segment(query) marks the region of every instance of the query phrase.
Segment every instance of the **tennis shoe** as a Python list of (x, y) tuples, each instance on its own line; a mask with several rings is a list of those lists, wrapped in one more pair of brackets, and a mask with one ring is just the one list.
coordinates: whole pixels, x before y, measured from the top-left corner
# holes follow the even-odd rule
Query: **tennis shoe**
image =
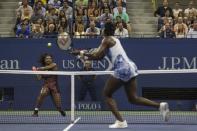
[(109, 124), (109, 128), (127, 128), (128, 127), (127, 122), (126, 120), (122, 122), (117, 120), (116, 120), (114, 124), (110, 125)]
[(169, 121), (170, 116), (170, 112), (168, 103), (164, 102), (161, 102), (160, 104), (160, 108), (159, 109), (162, 116), (165, 122)]

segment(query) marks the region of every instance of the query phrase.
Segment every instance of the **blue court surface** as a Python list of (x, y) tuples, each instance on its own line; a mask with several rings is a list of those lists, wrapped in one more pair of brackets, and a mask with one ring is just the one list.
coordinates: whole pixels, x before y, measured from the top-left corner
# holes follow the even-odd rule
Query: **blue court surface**
[[(76, 124), (70, 128), (69, 131), (197, 131), (197, 125), (177, 125), (159, 124), (129, 124), (129, 127), (124, 129), (110, 129), (108, 128), (108, 124)], [(66, 124), (0, 124), (0, 131), (62, 131), (67, 127), (70, 125)]]

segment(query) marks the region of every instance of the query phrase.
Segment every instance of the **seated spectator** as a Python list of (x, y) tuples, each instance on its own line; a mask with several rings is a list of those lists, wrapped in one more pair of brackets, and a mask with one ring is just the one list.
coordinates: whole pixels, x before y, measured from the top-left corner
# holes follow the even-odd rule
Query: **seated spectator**
[[(41, 31), (43, 34), (45, 30), (43, 22), (45, 21), (42, 19), (38, 19), (35, 24), (39, 24), (41, 29)], [(34, 25), (33, 23), (33, 28), (35, 28)]]
[(114, 22), (116, 28), (118, 28), (118, 24), (121, 23), (122, 23), (124, 28), (127, 29), (127, 24), (122, 20), (120, 16), (116, 16), (115, 20), (115, 24)]
[(107, 9), (105, 9), (104, 14), (101, 15), (99, 19), (100, 19), (101, 29), (103, 29), (105, 24), (106, 19), (109, 19), (107, 18), (111, 19), (112, 22), (113, 20), (113, 16), (110, 12), (109, 14), (109, 10)]
[(173, 29), (169, 23), (167, 23), (160, 29), (159, 33), (161, 38), (175, 38), (175, 31), (174, 33)]
[(31, 14), (27, 8), (23, 10), (25, 11), (24, 12), (21, 17), (21, 20), (27, 19), (30, 20), (32, 14)]
[(52, 8), (47, 14), (46, 12), (45, 20), (52, 19), (54, 20), (55, 24), (58, 23), (58, 19), (59, 20), (57, 15), (56, 8), (52, 7)]
[(121, 2), (118, 2), (117, 6), (114, 8), (113, 9), (113, 13), (116, 14), (118, 13), (118, 8), (121, 7), (122, 7), (123, 11), (121, 12), (126, 13), (126, 7), (123, 7)]
[(183, 19), (184, 18), (180, 17), (179, 16), (177, 24), (174, 25), (174, 30), (177, 37), (177, 38), (181, 38), (179, 37), (183, 38), (187, 35), (188, 29), (187, 25), (184, 23), (183, 24)]
[(124, 20), (127, 24), (129, 22), (129, 18), (128, 14), (123, 12), (123, 9), (120, 5), (118, 8), (118, 13), (116, 13), (114, 14), (114, 18), (117, 18), (115, 17), (120, 16), (122, 20)]
[[(164, 25), (166, 21), (171, 24), (173, 25), (173, 19), (170, 15), (170, 13), (168, 9), (165, 13), (165, 16), (159, 19), (158, 20), (158, 30), (160, 30), (163, 25)], [(164, 21), (165, 21), (165, 22), (164, 23)]]
[[(59, 8), (60, 11), (63, 10), (65, 15), (66, 15), (66, 16), (68, 23), (69, 26), (72, 26), (73, 20), (72, 22), (73, 18), (73, 8), (68, 5), (68, 1), (66, 0), (63, 1), (63, 6)], [(69, 30), (69, 32), (70, 32), (70, 31)]]
[(189, 15), (189, 13), (191, 13), (195, 14), (197, 11), (195, 7), (194, 9), (193, 1), (190, 1), (187, 9), (185, 9), (184, 13), (187, 18)]
[(34, 28), (33, 28), (31, 33), (30, 38), (33, 38), (38, 39), (43, 37), (43, 34), (40, 24), (34, 24)]
[(160, 17), (164, 17), (166, 13), (167, 9), (170, 13), (170, 17), (174, 18), (173, 17), (173, 12), (171, 8), (171, 7), (168, 6), (168, 1), (166, 0), (163, 1), (163, 6), (158, 7), (154, 14), (155, 16)]
[(29, 38), (30, 34), (30, 27), (24, 23), (20, 23), (22, 24), (18, 25), (16, 32), (16, 37), (21, 38)]
[(184, 11), (180, 8), (179, 2), (176, 2), (175, 4), (175, 8), (173, 10), (173, 14), (175, 18), (177, 18), (179, 13), (180, 12)]
[(84, 25), (81, 17), (78, 17), (74, 25), (74, 29), (73, 29), (75, 32), (75, 37), (78, 38), (84, 38), (85, 33), (84, 30), (85, 30), (85, 26)]
[(107, 2), (104, 2), (102, 6), (100, 8), (100, 14), (104, 14), (105, 10), (108, 9), (110, 14), (112, 11), (112, 10)]
[(194, 13), (192, 12), (190, 12), (187, 18), (188, 18), (188, 24), (189, 28), (191, 24), (192, 25), (196, 19), (196, 17)]
[(187, 38), (197, 38), (197, 20), (195, 20), (193, 24), (192, 29), (191, 27), (187, 35)]
[(61, 5), (61, 1), (59, 0), (49, 0), (48, 3), (49, 4), (51, 4), (54, 8), (59, 9)]
[(16, 10), (18, 15), (19, 13), (21, 17), (23, 14), (24, 16), (24, 11), (27, 10), (28, 10), (30, 16), (32, 16), (33, 12), (33, 11), (32, 7), (28, 5), (28, 0), (22, 0), (22, 5)]
[(76, 17), (75, 15), (76, 20), (82, 19), (82, 23), (83, 23), (85, 28), (87, 28), (88, 24), (88, 18), (85, 14), (85, 13), (81, 8), (78, 13), (77, 11)]
[(47, 30), (44, 34), (46, 39), (47, 38), (56, 38), (57, 36), (57, 34), (56, 29), (54, 24), (49, 24), (48, 31)]
[(115, 31), (115, 36), (118, 38), (124, 38), (130, 36), (128, 34), (128, 30), (124, 28), (123, 29), (123, 25), (121, 21), (118, 25), (118, 26)]
[(88, 9), (88, 18), (90, 15), (94, 15), (94, 11), (96, 10), (100, 11), (99, 10), (97, 7), (96, 2), (92, 2)]
[(42, 15), (45, 16), (46, 12), (46, 10), (42, 2), (43, 1), (38, 1), (35, 3), (34, 10), (41, 10)]
[(93, 37), (101, 35), (100, 34), (100, 29), (96, 27), (95, 28), (95, 23), (93, 21), (90, 23), (90, 27), (86, 29), (86, 35), (90, 37)]
[(44, 20), (44, 16), (42, 14), (42, 10), (40, 8), (39, 10), (35, 10), (33, 15), (32, 15), (30, 20), (32, 23), (36, 23), (38, 19), (40, 19)]
[(122, 7), (126, 9), (126, 0), (111, 0), (111, 5), (113, 9), (117, 7), (118, 7), (118, 6), (120, 3)]
[(91, 22), (94, 22), (95, 23), (95, 27), (100, 28), (101, 28), (100, 20), (92, 15), (90, 15), (89, 20), (87, 24), (88, 25), (90, 25)]
[(67, 19), (64, 17), (62, 17), (59, 21), (58, 29), (60, 26), (63, 28), (64, 32), (69, 32), (69, 28)]

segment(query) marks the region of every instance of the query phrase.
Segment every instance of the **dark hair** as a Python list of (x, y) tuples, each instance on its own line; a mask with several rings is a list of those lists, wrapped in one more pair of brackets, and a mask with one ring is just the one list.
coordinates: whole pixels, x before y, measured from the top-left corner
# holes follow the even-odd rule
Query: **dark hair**
[(106, 24), (105, 22), (104, 35), (107, 36), (113, 36), (115, 31), (115, 28), (113, 23), (111, 22), (107, 22)]
[(45, 59), (47, 56), (54, 57), (52, 55), (48, 53), (45, 53), (41, 55), (39, 61), (43, 67), (44, 65), (45, 67)]

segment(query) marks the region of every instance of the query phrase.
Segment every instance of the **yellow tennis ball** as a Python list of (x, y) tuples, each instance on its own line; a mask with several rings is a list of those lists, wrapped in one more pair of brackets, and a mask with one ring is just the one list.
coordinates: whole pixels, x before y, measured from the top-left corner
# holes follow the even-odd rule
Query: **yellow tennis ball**
[(48, 43), (47, 46), (47, 47), (51, 47), (52, 45), (52, 43)]

